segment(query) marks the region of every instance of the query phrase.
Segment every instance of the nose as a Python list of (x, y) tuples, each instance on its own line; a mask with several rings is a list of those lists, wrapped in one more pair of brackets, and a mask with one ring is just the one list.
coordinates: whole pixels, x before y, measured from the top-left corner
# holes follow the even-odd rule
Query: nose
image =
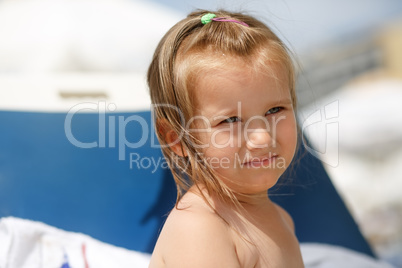
[(271, 135), (267, 129), (262, 128), (258, 128), (256, 129), (248, 130), (248, 135), (246, 135), (246, 145), (248, 150), (254, 150), (262, 148), (266, 148), (270, 146), (272, 146), (273, 142), (272, 136)]

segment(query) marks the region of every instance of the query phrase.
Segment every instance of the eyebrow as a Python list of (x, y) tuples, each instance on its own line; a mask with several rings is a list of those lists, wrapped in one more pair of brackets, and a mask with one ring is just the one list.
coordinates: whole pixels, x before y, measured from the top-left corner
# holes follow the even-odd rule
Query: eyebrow
[(233, 116), (237, 116), (238, 114), (238, 110), (236, 109), (227, 109), (225, 110), (221, 110), (217, 111), (210, 116), (208, 115), (206, 115), (207, 119), (208, 117), (212, 123), (213, 122), (217, 120), (221, 120), (225, 118), (227, 118)]
[(273, 105), (286, 104), (293, 104), (293, 102), (291, 98), (282, 98), (284, 99), (280, 99), (272, 102)]

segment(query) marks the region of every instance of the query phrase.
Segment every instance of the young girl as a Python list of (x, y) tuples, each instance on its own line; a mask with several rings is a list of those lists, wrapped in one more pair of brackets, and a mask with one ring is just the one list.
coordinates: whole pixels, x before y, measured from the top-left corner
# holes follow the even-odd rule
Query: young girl
[(171, 28), (158, 45), (148, 72), (148, 82), (155, 114), (157, 133), (164, 155), (168, 161), (178, 187), (178, 199), (164, 226), (153, 252), (150, 267), (287, 267), (303, 267), (302, 260), (291, 217), (280, 207), (270, 200), (267, 192), (278, 180), (292, 160), (297, 142), (296, 124), (294, 112), (296, 103), (294, 83), (294, 68), (286, 48), (276, 35), (263, 23), (247, 15), (220, 10), (216, 12), (200, 11), (194, 12)]

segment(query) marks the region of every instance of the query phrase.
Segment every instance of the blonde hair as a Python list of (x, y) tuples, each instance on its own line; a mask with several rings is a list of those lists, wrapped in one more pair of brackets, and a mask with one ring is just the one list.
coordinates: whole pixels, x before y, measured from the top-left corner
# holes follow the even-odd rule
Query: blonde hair
[[(214, 171), (202, 157), (195, 145), (199, 143), (196, 138), (189, 133), (186, 124), (193, 115), (194, 104), (191, 92), (196, 90), (197, 78), (200, 72), (211, 69), (225, 67), (225, 62), (222, 57), (214, 57), (214, 55), (225, 55), (225, 57), (241, 59), (252, 69), (269, 71), (272, 62), (280, 64), (288, 71), (289, 79), (289, 86), (294, 108), (296, 107), (296, 102), (294, 80), (294, 67), (288, 50), (282, 41), (263, 23), (248, 15), (220, 10), (215, 12), (200, 10), (191, 13), (184, 19), (172, 27), (164, 36), (157, 47), (148, 70), (147, 77), (155, 119), (157, 136), (162, 147), (163, 153), (173, 174), (178, 189), (177, 204), (184, 192), (192, 185), (204, 185), (209, 194), (214, 193), (224, 200), (231, 200), (237, 202), (234, 194), (216, 175)], [(160, 129), (162, 121), (168, 122), (169, 126), (179, 137), (183, 156), (177, 155), (169, 145)], [(235, 22), (223, 22), (213, 21), (205, 25), (201, 23), (201, 17), (208, 13), (214, 13), (218, 17), (225, 17), (246, 23), (248, 27)]]

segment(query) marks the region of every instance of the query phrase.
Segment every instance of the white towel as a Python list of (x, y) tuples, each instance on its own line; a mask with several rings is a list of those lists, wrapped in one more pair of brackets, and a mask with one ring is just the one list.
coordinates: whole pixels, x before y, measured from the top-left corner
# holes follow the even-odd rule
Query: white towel
[(334, 246), (326, 244), (312, 243), (301, 243), (301, 250), (304, 262), (306, 268), (375, 268), (392, 268), (391, 265), (380, 260), (377, 260), (366, 255), (338, 246)]
[[(123, 268), (127, 267), (134, 268), (143, 268), (148, 267), (151, 255), (129, 250), (101, 242), (83, 234), (64, 231), (43, 223), (10, 217), (0, 219), (0, 268), (105, 268), (116, 267)], [(310, 243), (301, 243), (301, 250), (306, 268), (392, 268), (389, 264), (374, 259), (367, 256), (341, 247), (322, 244)]]
[(83, 234), (64, 231), (40, 222), (36, 222), (12, 217), (8, 217), (0, 219), (0, 268), (63, 268), (67, 267), (76, 268), (104, 268), (117, 267), (144, 268), (149, 266), (150, 255), (129, 250), (101, 242)]

